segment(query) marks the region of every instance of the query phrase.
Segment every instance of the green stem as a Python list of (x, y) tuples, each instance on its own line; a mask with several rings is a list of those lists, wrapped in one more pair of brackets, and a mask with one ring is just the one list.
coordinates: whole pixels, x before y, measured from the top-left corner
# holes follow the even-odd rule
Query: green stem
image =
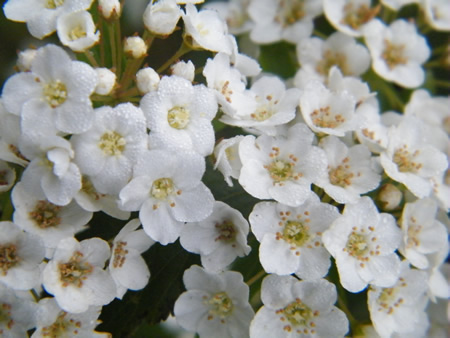
[(435, 81), (434, 79), (435, 84), (440, 87), (449, 88), (450, 88), (450, 82), (448, 81), (440, 80), (436, 79)]
[(120, 20), (115, 20), (114, 24), (115, 26), (115, 32), (117, 51), (117, 71), (116, 73), (119, 79), (121, 73), (122, 63), (123, 49), (122, 45), (121, 28)]
[(114, 24), (109, 24), (108, 27), (108, 31), (111, 49), (112, 65), (112, 67), (116, 73), (116, 76), (119, 76), (119, 73), (117, 71), (117, 53), (116, 49), (117, 49), (114, 30)]
[(182, 56), (192, 50), (191, 49), (190, 47), (183, 42), (182, 44), (176, 53), (170, 58), (161, 66), (157, 69), (157, 73), (160, 74), (162, 73), (171, 65)]
[(349, 310), (346, 304), (340, 295), (338, 298), (337, 304), (338, 302), (338, 307), (345, 313), (350, 323), (351, 328), (356, 328), (359, 324), (359, 323), (354, 317)]
[(100, 39), (99, 43), (100, 53), (100, 61), (102, 66), (105, 66), (105, 51), (104, 32), (104, 20), (102, 16), (103, 15), (99, 15), (99, 21)]
[(133, 87), (125, 91), (121, 92), (118, 93), (116, 97), (119, 99), (125, 98), (129, 99), (127, 98), (133, 97), (139, 95), (139, 91), (137, 87)]
[(97, 61), (90, 50), (86, 50), (85, 52), (84, 50), (84, 54), (93, 67), (98, 68), (99, 68), (99, 65)]
[(266, 274), (265, 270), (262, 270), (260, 271), (246, 282), (247, 285), (250, 286), (255, 283), (255, 282), (261, 278)]

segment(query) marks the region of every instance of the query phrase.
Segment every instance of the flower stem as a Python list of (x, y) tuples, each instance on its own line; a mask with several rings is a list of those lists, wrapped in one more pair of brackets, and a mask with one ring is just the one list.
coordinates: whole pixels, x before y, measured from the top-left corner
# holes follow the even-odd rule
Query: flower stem
[(246, 282), (247, 285), (250, 286), (255, 283), (255, 282), (261, 278), (266, 274), (265, 270), (262, 270), (260, 271)]
[(97, 61), (93, 55), (93, 54), (90, 50), (86, 50), (85, 52), (84, 50), (84, 54), (93, 67), (98, 68), (99, 66), (98, 62)]
[(161, 66), (157, 69), (157, 73), (160, 74), (165, 71), (168, 67), (182, 56), (192, 50), (189, 47), (189, 46), (183, 42), (182, 44), (176, 53), (170, 58)]

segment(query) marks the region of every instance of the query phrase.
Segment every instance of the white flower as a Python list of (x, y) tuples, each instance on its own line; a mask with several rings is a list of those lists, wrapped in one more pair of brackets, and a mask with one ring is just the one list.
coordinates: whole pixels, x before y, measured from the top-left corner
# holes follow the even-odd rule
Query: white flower
[(264, 305), (259, 309), (250, 325), (250, 338), (291, 337), (344, 337), (349, 328), (349, 323), (344, 313), (333, 305), (337, 299), (336, 287), (331, 283), (323, 279), (318, 279), (310, 281), (301, 281), (291, 276), (284, 276), (270, 275), (263, 280), (261, 290), (261, 299)]
[(405, 260), (401, 265), (401, 270), (399, 280), (392, 287), (386, 288), (371, 286), (368, 292), (368, 304), (371, 320), (377, 332), (383, 338), (390, 337), (395, 333), (407, 336), (410, 334), (415, 334), (419, 337), (423, 337), (429, 324), (428, 319), (424, 310), (428, 299), (426, 295), (426, 290), (427, 286), (426, 279), (426, 273), (414, 269), (410, 269), (408, 264)]
[(186, 6), (185, 13), (183, 13), (183, 19), (185, 26), (185, 40), (187, 36), (193, 40), (189, 43), (193, 48), (200, 49), (204, 49), (215, 52), (222, 52), (230, 55), (232, 51), (232, 47), (230, 41), (227, 37), (227, 24), (219, 16), (216, 11), (212, 10), (204, 9), (197, 11), (196, 7), (192, 4), (187, 4)]
[(7, 162), (0, 160), (0, 193), (2, 193), (9, 190), (14, 185), (16, 178), (16, 174), (15, 170), (8, 165)]
[[(88, 212), (82, 209), (73, 201), (65, 206), (58, 206), (47, 201), (43, 194), (34, 196), (30, 195), (29, 191), (25, 190), (22, 183), (18, 182), (15, 186), (12, 192), (12, 201), (15, 207), (14, 216), (14, 223), (27, 232), (37, 235), (43, 240), (45, 247), (51, 249), (55, 248), (60, 240), (66, 237), (71, 236), (84, 229), (86, 224), (92, 217), (92, 212)], [(52, 253), (51, 250), (46, 253), (46, 257), (51, 257)]]
[(341, 284), (347, 290), (351, 292), (358, 292), (364, 289), (368, 284), (385, 287), (390, 287), (397, 281), (400, 270), (400, 259), (394, 251), (400, 246), (401, 234), (392, 215), (378, 212), (372, 200), (368, 197), (361, 197), (357, 203), (346, 205), (342, 216), (335, 220), (329, 229), (324, 232), (322, 238), (324, 245), (336, 261)]
[(143, 58), (148, 55), (147, 54), (148, 47), (146, 43), (141, 37), (137, 36), (133, 36), (131, 37), (127, 37), (124, 41), (124, 52), (129, 56), (135, 59), (138, 59)]
[(335, 136), (329, 136), (320, 140), (320, 147), (326, 152), (328, 163), (328, 171), (326, 175), (320, 178), (315, 182), (318, 186), (323, 188), (327, 194), (339, 203), (356, 203), (362, 193), (363, 194), (373, 190), (378, 187), (381, 177), (374, 169), (372, 163), (371, 151), (364, 145), (360, 144), (348, 147)]
[(142, 152), (147, 149), (147, 144), (146, 123), (145, 118), (141, 110), (130, 103), (124, 103), (112, 108), (108, 106), (104, 106), (95, 110), (95, 119), (94, 124), (91, 129), (81, 134), (72, 136), (71, 140), (75, 153), (75, 161), (78, 165), (82, 173), (88, 175), (95, 187), (100, 193), (111, 194), (117, 194), (129, 180), (132, 174), (132, 167)]
[(246, 191), (253, 196), (260, 199), (274, 199), (279, 202), (291, 206), (298, 206), (303, 203), (313, 194), (310, 187), (311, 183), (326, 172), (326, 156), (322, 149), (311, 145), (314, 135), (303, 123), (298, 123), (289, 129), (286, 136), (271, 137), (266, 135), (261, 135), (256, 140), (254, 136), (247, 136), (239, 143), (239, 155), (242, 165), (239, 182)]
[(249, 4), (249, 0), (233, 0), (229, 1), (223, 1), (209, 2), (202, 7), (203, 8), (211, 9), (217, 11), (219, 15), (227, 24), (229, 30), (231, 34), (236, 35), (240, 35), (247, 32), (251, 30), (253, 24), (249, 18), (247, 9)]
[(208, 272), (198, 266), (195, 265), (184, 272), (183, 279), (187, 291), (180, 295), (175, 304), (174, 309), (174, 314), (179, 325), (191, 332), (197, 332), (201, 338), (216, 337), (221, 337), (244, 338), (248, 336), (248, 331), (249, 325), (254, 313), (248, 301), (249, 293), (249, 288), (243, 281), (242, 275), (233, 271), (228, 271), (217, 274)]
[(389, 134), (388, 148), (380, 154), (381, 163), (387, 175), (394, 180), (402, 183), (416, 196), (420, 198), (428, 196), (431, 192), (432, 186), (431, 178), (436, 178), (445, 172), (448, 166), (447, 156), (429, 144), (425, 138), (423, 122), (412, 116), (406, 116), (399, 125), (390, 127)]
[(36, 303), (28, 299), (18, 296), (12, 289), (8, 288), (1, 283), (0, 284), (0, 307), (1, 311), (0, 330), (2, 337), (7, 338), (15, 338), (26, 337), (28, 336), (27, 331), (35, 327), (35, 315), (37, 308)]
[(11, 20), (21, 22), (26, 22), (29, 32), (36, 38), (41, 39), (52, 33), (56, 30), (56, 21), (60, 15), (77, 11), (89, 9), (93, 1), (94, 0), (47, 0), (43, 1), (39, 0), (9, 0), (4, 7), (4, 12), (6, 17)]
[(247, 236), (249, 231), (249, 227), (248, 223), (239, 211), (220, 201), (216, 201), (214, 205), (212, 214), (202, 221), (189, 223), (184, 226), (180, 236), (180, 242), (184, 249), (190, 252), (200, 254), (202, 265), (209, 271), (216, 271), (223, 270), (234, 261), (237, 256), (242, 257), (249, 254), (251, 248), (247, 244)]
[(419, 86), (424, 82), (425, 76), (424, 71), (421, 66), (430, 56), (430, 49), (425, 38), (417, 33), (415, 24), (399, 19), (390, 24), (390, 26), (386, 26), (379, 20), (374, 20), (364, 28), (364, 38), (371, 54), (373, 70), (381, 77), (386, 80), (407, 88), (414, 88)]
[(108, 19), (112, 17), (114, 18), (118, 18), (121, 14), (121, 5), (119, 1), (120, 0), (99, 0), (99, 10), (103, 16), (104, 18)]
[(0, 282), (9, 287), (16, 290), (28, 290), (38, 286), (40, 277), (40, 270), (39, 265), (43, 260), (45, 251), (42, 241), (37, 236), (24, 232), (14, 223), (5, 221), (0, 223)]
[(136, 81), (139, 91), (143, 94), (145, 94), (151, 91), (153, 91), (157, 89), (160, 81), (160, 77), (158, 73), (152, 68), (148, 67), (141, 69), (136, 73)]
[(313, 30), (313, 19), (322, 13), (322, 5), (321, 1), (311, 0), (302, 1), (292, 0), (251, 0), (248, 9), (249, 15), (255, 23), (250, 34), (251, 39), (256, 43), (265, 44), (276, 42), (281, 40), (285, 40), (295, 44), (302, 38), (309, 37)]
[(65, 311), (60, 308), (54, 298), (45, 297), (41, 299), (38, 304), (36, 311), (36, 329), (31, 336), (33, 338), (58, 337), (100, 337), (99, 332), (94, 331), (95, 327), (101, 322), (98, 318), (101, 312), (101, 307), (97, 306), (90, 306), (87, 311), (80, 313), (70, 313)]
[(93, 19), (90, 13), (86, 11), (76, 11), (78, 12), (66, 13), (58, 17), (57, 24), (57, 33), (61, 43), (76, 52), (82, 52), (90, 48), (98, 42), (100, 38), (100, 33), (96, 29)]
[(145, 234), (144, 230), (135, 230), (140, 226), (140, 222), (137, 218), (128, 222), (114, 239), (112, 249), (112, 253), (109, 264), (109, 271), (116, 284), (117, 292), (116, 297), (121, 299), (127, 290), (139, 290), (144, 288), (147, 284), (150, 277), (150, 272), (141, 254), (150, 248), (155, 242)]
[(336, 65), (345, 76), (359, 76), (368, 70), (370, 63), (370, 56), (366, 47), (357, 43), (355, 39), (340, 32), (335, 32), (325, 40), (316, 37), (306, 38), (299, 41), (296, 48), (298, 60), (302, 67), (309, 65), (321, 76), (325, 78), (327, 77), (332, 66)]
[(147, 29), (154, 34), (163, 35), (169, 35), (174, 31), (178, 21), (179, 21), (182, 12), (175, 0), (160, 0), (156, 2), (151, 1), (147, 6), (144, 12), (143, 17), (143, 21)]
[(121, 191), (119, 195), (122, 210), (139, 211), (139, 218), (146, 233), (153, 239), (164, 245), (174, 242), (179, 236), (184, 222), (202, 221), (212, 213), (214, 199), (208, 188), (200, 181), (205, 169), (204, 159), (199, 155), (193, 152), (178, 149), (178, 151), (160, 150), (151, 150), (143, 154), (134, 168), (133, 178)]
[(402, 214), (401, 225), (403, 236), (403, 241), (400, 247), (400, 251), (412, 265), (420, 269), (425, 269), (429, 267), (430, 263), (428, 258), (428, 254), (435, 253), (445, 248), (448, 235), (446, 227), (436, 219), (437, 207), (437, 203), (429, 198), (424, 198), (411, 203), (406, 203)]
[(50, 294), (54, 295), (55, 299), (58, 304), (64, 311), (74, 313), (86, 312), (91, 305), (99, 306), (106, 305), (112, 301), (116, 294), (116, 289), (115, 284), (111, 276), (103, 268), (106, 260), (110, 258), (110, 248), (107, 242), (99, 238), (92, 238), (78, 242), (75, 238), (67, 237), (59, 242), (53, 257), (44, 268), (42, 275), (44, 288)]
[(195, 73), (195, 67), (191, 60), (188, 60), (188, 62), (182, 61), (180, 61), (172, 65), (170, 68), (172, 75), (176, 75), (176, 76), (184, 78), (189, 81), (192, 82), (194, 81)]
[(97, 77), (95, 72), (88, 64), (77, 61), (72, 61), (66, 52), (58, 46), (49, 44), (37, 50), (37, 53), (33, 60), (30, 72), (16, 74), (8, 79), (3, 89), (3, 102), (7, 111), (16, 115), (20, 115), (22, 119), (22, 129), (24, 134), (34, 137), (48, 136), (49, 132), (54, 128), (65, 133), (80, 133), (91, 127), (94, 115), (91, 102), (89, 98), (97, 85)]
[(450, 31), (450, 3), (445, 0), (424, 0), (422, 6), (424, 7), (425, 11), (426, 18), (429, 24), (435, 29), (439, 31)]
[(96, 68), (95, 70), (97, 74), (98, 78), (98, 82), (96, 87), (95, 89), (95, 93), (101, 95), (109, 95), (113, 89), (116, 83), (116, 74), (110, 70), (106, 68)]
[(31, 65), (34, 58), (36, 56), (37, 50), (33, 48), (30, 48), (19, 52), (18, 54), (17, 67), (18, 67), (20, 71), (24, 72), (32, 70), (31, 69)]
[(216, 146), (214, 150), (215, 162), (214, 169), (218, 169), (222, 173), (227, 184), (231, 187), (233, 184), (231, 177), (237, 179), (239, 178), (240, 170), (242, 166), (239, 156), (238, 152), (239, 147), (239, 143), (244, 137), (243, 135), (239, 135), (229, 139), (224, 139), (219, 142)]
[(150, 145), (158, 144), (161, 147), (175, 147), (193, 150), (203, 156), (211, 154), (213, 150), (215, 138), (214, 131), (211, 122), (215, 116), (217, 111), (217, 103), (213, 91), (202, 85), (193, 86), (191, 82), (183, 78), (176, 76), (165, 77), (161, 79), (157, 90), (149, 93), (141, 100), (141, 107), (147, 119), (147, 125), (151, 131), (150, 134)]
[(314, 195), (297, 208), (290, 207), (274, 202), (261, 202), (255, 205), (249, 219), (254, 235), (261, 244), (259, 250), (259, 259), (265, 271), (269, 273), (275, 273), (279, 275), (286, 275), (294, 273), (302, 279), (309, 280), (323, 277), (327, 274), (330, 264), (330, 256), (322, 243), (321, 235), (340, 214), (334, 206), (320, 202), (318, 197)]
[(226, 124), (254, 129), (259, 132), (263, 132), (271, 136), (276, 135), (275, 126), (287, 123), (295, 118), (300, 92), (297, 88), (286, 89), (284, 82), (277, 77), (269, 76), (263, 76), (253, 83), (250, 90), (254, 95), (256, 103), (256, 110), (249, 114), (244, 116), (233, 116), (223, 115), (220, 120)]
[(21, 153), (19, 149), (19, 143), (21, 143), (21, 136), (20, 117), (16, 115), (12, 114), (8, 112), (4, 109), (3, 102), (0, 97), (0, 119), (2, 122), (0, 125), (0, 159), (9, 162), (18, 164), (24, 167), (28, 164), (27, 160)]
[(378, 6), (371, 8), (371, 0), (323, 0), (324, 13), (329, 22), (339, 31), (349, 36), (358, 37), (362, 36), (364, 26), (372, 20), (378, 13), (381, 7)]

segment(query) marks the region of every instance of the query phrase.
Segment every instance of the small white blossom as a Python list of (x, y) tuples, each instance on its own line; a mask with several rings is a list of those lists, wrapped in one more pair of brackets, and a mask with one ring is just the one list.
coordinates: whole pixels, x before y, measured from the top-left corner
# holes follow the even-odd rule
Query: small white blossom
[(264, 305), (259, 309), (251, 323), (250, 330), (250, 338), (290, 337), (344, 337), (349, 328), (349, 323), (344, 313), (333, 305), (337, 299), (337, 294), (335, 285), (323, 279), (317, 279), (310, 281), (301, 281), (291, 276), (285, 276), (269, 275), (263, 280), (261, 290), (261, 299)]
[(98, 78), (98, 82), (96, 87), (95, 89), (95, 93), (101, 95), (109, 95), (112, 91), (113, 90), (116, 83), (116, 74), (110, 70), (106, 68), (96, 68), (95, 70), (97, 74)]
[(430, 56), (430, 49), (425, 38), (417, 33), (416, 26), (412, 23), (400, 19), (393, 22), (389, 26), (385, 26), (379, 19), (373, 21), (364, 28), (364, 37), (372, 58), (372, 68), (379, 76), (388, 81), (393, 82), (405, 88), (414, 88), (419, 86), (424, 82), (425, 74), (422, 65)]
[(32, 70), (31, 69), (31, 65), (34, 58), (36, 56), (37, 50), (33, 48), (30, 48), (19, 52), (18, 55), (17, 68), (18, 66), (19, 70), (23, 72)]
[(91, 238), (78, 242), (75, 238), (67, 237), (59, 242), (52, 259), (48, 263), (45, 267), (42, 274), (44, 288), (50, 294), (54, 295), (55, 299), (58, 304), (64, 311), (74, 313), (79, 313), (87, 311), (90, 306), (101, 306), (110, 303), (114, 298), (116, 294), (116, 289), (114, 281), (108, 272), (103, 269), (106, 260), (110, 258), (110, 248), (107, 242), (99, 238)]
[(76, 52), (82, 52), (90, 48), (98, 42), (100, 38), (100, 33), (96, 29), (93, 19), (90, 13), (86, 11), (77, 11), (79, 12), (66, 13), (60, 16), (57, 21), (57, 33), (61, 43)]
[(121, 14), (121, 5), (119, 1), (120, 0), (99, 0), (99, 10), (103, 16), (103, 17), (107, 19), (112, 18), (118, 18)]
[(236, 257), (242, 257), (249, 254), (251, 249), (247, 242), (247, 236), (249, 231), (249, 227), (248, 223), (239, 211), (220, 201), (216, 201), (214, 205), (212, 214), (202, 221), (189, 223), (185, 225), (180, 235), (180, 242), (185, 250), (195, 253), (200, 254), (202, 265), (209, 271), (219, 271), (224, 269), (235, 260)]
[(136, 73), (136, 81), (139, 91), (143, 94), (144, 94), (148, 93), (157, 89), (160, 81), (160, 77), (158, 73), (152, 68), (151, 67), (147, 67), (140, 70)]
[(239, 143), (244, 137), (243, 135), (239, 135), (229, 139), (224, 139), (219, 142), (216, 146), (214, 150), (215, 161), (214, 169), (218, 169), (222, 173), (227, 184), (231, 187), (233, 184), (231, 177), (235, 179), (239, 178), (240, 171), (242, 164), (240, 160), (238, 151), (239, 147)]
[(176, 63), (170, 67), (172, 74), (180, 77), (184, 78), (189, 81), (192, 82), (194, 81), (195, 73), (195, 67), (191, 60), (187, 61), (189, 62), (181, 61), (180, 61)]
[(143, 21), (147, 29), (154, 34), (163, 35), (170, 35), (174, 31), (177, 24), (181, 16), (182, 11), (177, 4), (176, 0), (159, 0), (155, 2), (153, 0), (148, 4), (144, 12), (143, 17)]
[(124, 41), (124, 52), (129, 56), (135, 59), (139, 59), (145, 57), (147, 54), (148, 47), (146, 43), (141, 37), (137, 36), (133, 36), (131, 37), (127, 37)]
[(368, 197), (361, 197), (357, 203), (346, 205), (342, 216), (335, 220), (329, 229), (324, 232), (322, 238), (324, 245), (336, 261), (341, 284), (347, 290), (351, 292), (358, 292), (362, 290), (369, 284), (385, 287), (390, 287), (397, 281), (400, 270), (400, 260), (395, 251), (399, 246), (401, 241), (401, 232), (398, 228), (392, 215), (378, 212), (372, 200)]
[(179, 236), (185, 222), (194, 222), (203, 220), (212, 213), (214, 199), (208, 188), (200, 181), (205, 169), (204, 159), (196, 153), (188, 151), (175, 151), (154, 149), (142, 154), (134, 168), (133, 178), (120, 192), (119, 196), (122, 210), (135, 211), (139, 210), (139, 218), (146, 233), (153, 239), (164, 245), (174, 242)]
[(191, 332), (197, 332), (201, 338), (218, 337), (244, 338), (248, 336), (249, 325), (254, 313), (248, 301), (249, 293), (249, 287), (243, 282), (243, 278), (240, 273), (232, 271), (228, 271), (217, 274), (206, 271), (198, 266), (194, 265), (184, 272), (183, 279), (187, 291), (181, 294), (177, 300), (174, 307), (174, 314), (179, 325)]
[(140, 222), (137, 218), (128, 222), (114, 239), (112, 249), (112, 254), (109, 263), (109, 271), (116, 284), (117, 292), (116, 297), (121, 299), (127, 290), (139, 290), (144, 288), (148, 283), (150, 276), (150, 272), (141, 254), (149, 249), (155, 242), (145, 234), (144, 229), (136, 230), (140, 226)]
[(16, 115), (10, 113), (6, 111), (0, 97), (0, 119), (2, 122), (0, 125), (0, 159), (9, 162), (18, 164), (24, 167), (28, 164), (28, 160), (21, 153), (19, 149), (22, 138), (21, 136), (20, 117)]
[(261, 244), (259, 250), (259, 258), (263, 267), (266, 272), (281, 275), (286, 275), (294, 273), (302, 279), (309, 280), (324, 277), (327, 273), (330, 266), (330, 255), (323, 245), (321, 235), (340, 214), (334, 206), (320, 202), (318, 197), (314, 195), (298, 207), (288, 207), (275, 202), (261, 202), (255, 205), (249, 219), (254, 235)]
[(450, 31), (450, 3), (445, 0), (424, 0), (422, 6), (424, 7), (426, 18), (429, 24), (435, 29), (439, 31)]

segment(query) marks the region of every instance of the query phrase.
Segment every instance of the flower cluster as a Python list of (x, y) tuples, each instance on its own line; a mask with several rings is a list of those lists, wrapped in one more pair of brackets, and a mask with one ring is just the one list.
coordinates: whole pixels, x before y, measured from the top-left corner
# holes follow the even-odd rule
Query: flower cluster
[[(158, 321), (173, 312), (180, 327), (204, 337), (263, 337), (426, 336), (441, 329), (431, 313), (434, 305), (449, 297), (448, 284), (442, 271), (447, 268), (450, 197), (449, 168), (450, 101), (445, 82), (434, 69), (449, 71), (449, 49), (430, 41), (450, 30), (449, 6), (445, 1), (421, 0), (235, 0), (206, 3), (202, 0), (148, 0), (141, 14), (144, 32), (123, 37), (127, 23), (136, 19), (125, 11), (138, 3), (113, 0), (8, 0), (2, 8), (7, 19), (26, 23), (31, 36), (41, 40), (55, 33), (59, 44), (49, 42), (20, 52), (15, 74), (5, 80), (0, 99), (0, 336), (11, 337), (109, 336), (96, 330), (103, 312), (114, 299), (144, 304), (145, 293), (136, 293), (131, 301), (127, 293), (166, 284), (157, 277), (174, 264), (173, 277), (185, 290), (167, 285), (157, 304), (133, 321), (133, 327), (143, 324), (147, 312), (161, 311)], [(173, 251), (178, 244), (203, 266), (168, 260), (158, 272), (148, 268), (154, 260), (166, 262), (164, 256), (148, 255), (149, 249)], [(349, 299), (368, 301), (365, 319)], [(155, 56), (165, 52), (161, 62)]]

